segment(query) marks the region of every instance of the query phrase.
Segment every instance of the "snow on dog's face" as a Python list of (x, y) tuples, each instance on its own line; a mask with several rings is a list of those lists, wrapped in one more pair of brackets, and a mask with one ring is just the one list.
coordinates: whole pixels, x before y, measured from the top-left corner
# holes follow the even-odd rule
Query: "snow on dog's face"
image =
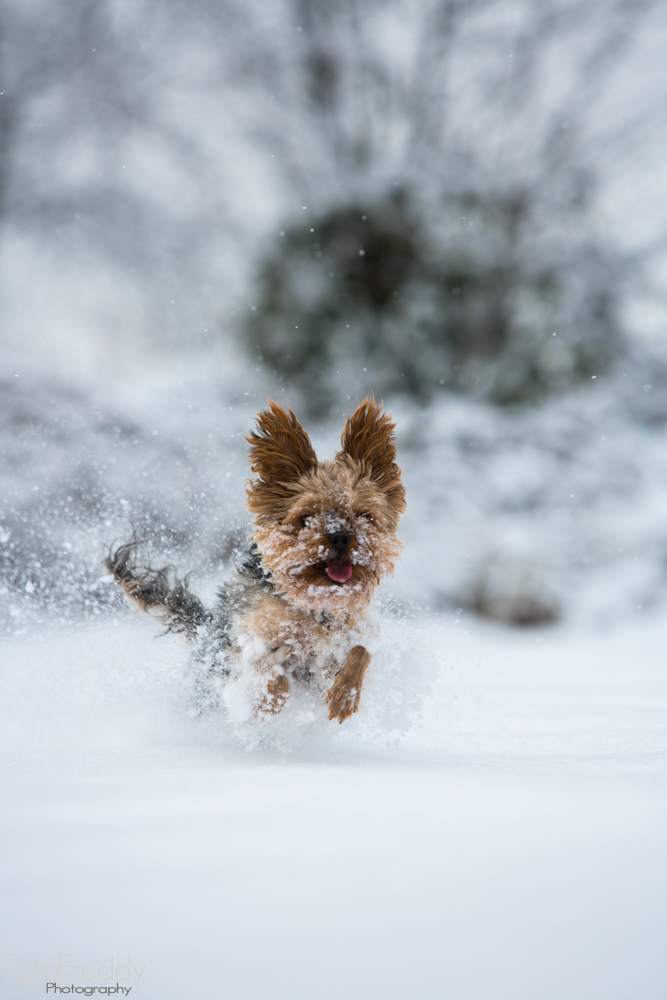
[(367, 605), (380, 579), (392, 573), (402, 547), (395, 534), (401, 513), (405, 510), (405, 493), (397, 464), (393, 422), (372, 399), (365, 400), (347, 422), (341, 441), (342, 449), (333, 460), (319, 463), (308, 436), (291, 411), (287, 412), (273, 402), (258, 417), (258, 432), (250, 435), (252, 470), (256, 477), (248, 484), (248, 507), (256, 515), (253, 539), (258, 546), (263, 567), (278, 591), (289, 602), (303, 608), (341, 613), (351, 607)]

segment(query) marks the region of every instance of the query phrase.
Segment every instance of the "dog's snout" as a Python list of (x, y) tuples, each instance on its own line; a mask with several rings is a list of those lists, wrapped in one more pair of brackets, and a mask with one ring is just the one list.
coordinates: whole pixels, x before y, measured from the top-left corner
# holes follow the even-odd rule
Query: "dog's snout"
[(351, 541), (350, 536), (346, 533), (341, 531), (335, 533), (330, 536), (330, 542), (333, 549), (340, 553), (344, 553), (349, 546)]

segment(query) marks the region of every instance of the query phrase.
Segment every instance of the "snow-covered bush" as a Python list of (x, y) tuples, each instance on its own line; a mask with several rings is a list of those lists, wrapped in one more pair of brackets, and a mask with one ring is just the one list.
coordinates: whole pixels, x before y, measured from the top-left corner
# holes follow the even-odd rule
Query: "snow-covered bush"
[(278, 232), (258, 252), (255, 293), (239, 331), (247, 348), (317, 412), (373, 389), (378, 395), (402, 391), (424, 403), (443, 387), (501, 404), (531, 402), (603, 372), (623, 352), (622, 317), (628, 270), (598, 213), (599, 159), (592, 155), (598, 105), (633, 36), (633, 27), (649, 8), (619, 0), (583, 8), (550, 0), (542, 3), (490, 1), (479, 5), (450, 0), (420, 8), (400, 1), (388, 5), (285, 2), (286, 30), (274, 29), (270, 44), (258, 35), (267, 60), (255, 62), (254, 83), (263, 83), (271, 110), (261, 134), (292, 191)]
[(614, 258), (591, 238), (585, 223), (581, 224), (582, 206), (561, 206), (571, 227), (568, 246), (554, 238), (552, 220), (539, 220), (539, 204), (531, 191), (499, 192), (490, 186), (443, 192), (430, 203), (411, 188), (394, 187), (383, 196), (342, 206), (286, 229), (268, 253), (261, 270), (258, 299), (247, 324), (246, 338), (258, 358), (302, 391), (313, 410), (322, 411), (337, 398), (342, 384), (348, 394), (404, 392), (424, 402), (442, 386), (500, 403), (528, 402), (605, 370), (620, 348)]

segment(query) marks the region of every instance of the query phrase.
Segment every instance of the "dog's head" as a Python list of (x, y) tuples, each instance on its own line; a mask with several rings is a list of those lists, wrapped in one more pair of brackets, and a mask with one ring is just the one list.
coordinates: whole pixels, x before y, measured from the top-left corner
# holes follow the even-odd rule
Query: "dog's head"
[(255, 477), (247, 486), (249, 510), (255, 515), (253, 538), (259, 550), (263, 567), (279, 593), (292, 604), (312, 610), (326, 610), (336, 614), (368, 603), (380, 579), (392, 573), (402, 547), (396, 535), (400, 515), (405, 509), (405, 492), (397, 463), (393, 422), (372, 399), (366, 399), (348, 420), (341, 440), (342, 448), (332, 461), (319, 462), (308, 436), (293, 414), (273, 402), (257, 417), (258, 429), (247, 438), (251, 446), (250, 462)]

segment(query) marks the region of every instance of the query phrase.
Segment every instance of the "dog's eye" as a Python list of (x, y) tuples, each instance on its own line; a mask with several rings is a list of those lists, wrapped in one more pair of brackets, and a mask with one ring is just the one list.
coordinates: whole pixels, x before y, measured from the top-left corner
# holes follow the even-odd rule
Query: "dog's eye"
[(305, 514), (303, 515), (302, 515), (300, 519), (300, 523), (302, 527), (306, 527), (310, 519), (311, 515)]
[(359, 512), (358, 517), (362, 518), (370, 522), (373, 522), (373, 517), (370, 513), (366, 512)]

